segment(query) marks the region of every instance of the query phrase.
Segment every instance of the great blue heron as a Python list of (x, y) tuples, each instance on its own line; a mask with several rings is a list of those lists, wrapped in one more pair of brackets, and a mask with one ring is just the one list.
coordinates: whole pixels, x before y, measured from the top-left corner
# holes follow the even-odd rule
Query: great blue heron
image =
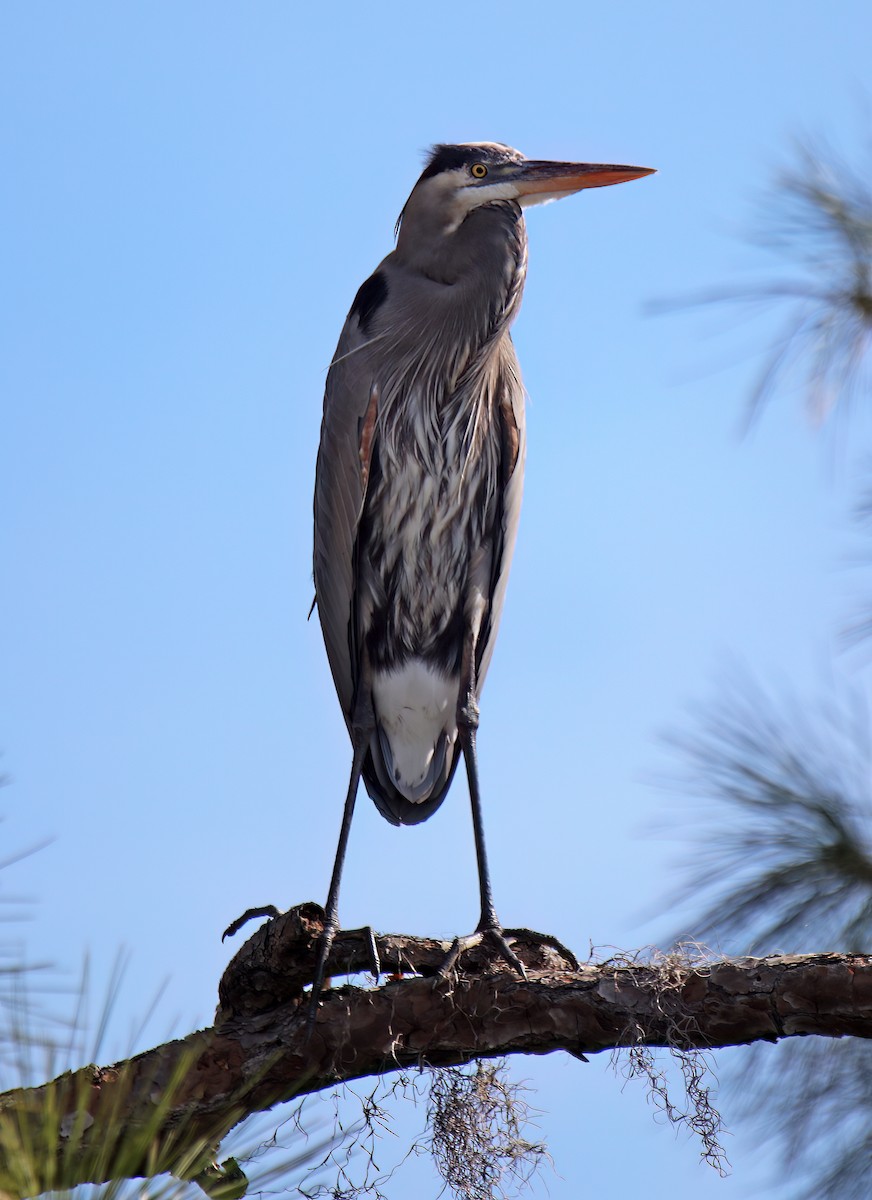
[(381, 814), (394, 824), (416, 824), (430, 817), (444, 800), (462, 752), (468, 771), (482, 911), (475, 935), (455, 941), (453, 954), (484, 935), (522, 975), (523, 968), (503, 935), (492, 898), (483, 832), (476, 750), (479, 693), (492, 655), (518, 523), (525, 453), (524, 390), (509, 330), (521, 304), (527, 253), (523, 207), (650, 174), (649, 168), (529, 160), (508, 145), (482, 142), (434, 147), (397, 223), (397, 246), (358, 289), (328, 374), (315, 483), (314, 577), (318, 610), (333, 678), (351, 738), (353, 759), (313, 988), (316, 1004), (330, 947), (337, 929), (340, 879), (360, 776)]

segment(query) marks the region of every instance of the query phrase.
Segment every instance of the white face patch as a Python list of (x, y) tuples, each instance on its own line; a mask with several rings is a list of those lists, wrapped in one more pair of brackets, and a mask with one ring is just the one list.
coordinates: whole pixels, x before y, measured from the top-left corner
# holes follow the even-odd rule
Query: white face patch
[(489, 183), (468, 183), (465, 171), (453, 173), (460, 177), (457, 181), (452, 181), (452, 186), (457, 189), (452, 206), (451, 220), (446, 229), (446, 233), (454, 233), (471, 211), (480, 206), (503, 200), (520, 200), (516, 182), (506, 180)]
[(471, 211), (486, 204), (503, 200), (514, 200), (524, 208), (545, 204), (574, 194), (581, 189), (576, 187), (552, 191), (522, 192), (517, 181), (505, 180), (482, 184), (459, 184), (452, 209), (452, 220), (446, 229), (446, 233), (454, 233)]
[(510, 200), (518, 198), (518, 187), (516, 181), (504, 180), (485, 184), (479, 183), (463, 187), (458, 197), (459, 201), (467, 206), (467, 212), (478, 206), (500, 200)]

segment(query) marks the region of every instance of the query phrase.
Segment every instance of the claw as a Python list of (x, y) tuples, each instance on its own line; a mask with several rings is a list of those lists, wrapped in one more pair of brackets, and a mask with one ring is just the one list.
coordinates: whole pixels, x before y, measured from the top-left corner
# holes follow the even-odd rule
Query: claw
[(374, 978), (376, 984), (378, 984), (381, 972), (380, 956), (374, 931), (371, 926), (367, 925), (353, 930), (342, 930), (343, 937), (356, 937), (365, 943), (368, 954), (368, 960), (367, 969)]
[(357, 931), (366, 943), (369, 956), (369, 970), (373, 977), (376, 985), (378, 985), (381, 972), (380, 958), (375, 934), (371, 926), (366, 926)]
[(510, 937), (520, 935), (534, 938), (545, 946), (555, 950), (568, 962), (572, 969), (578, 971), (580, 968), (578, 960), (574, 953), (558, 939), (552, 935), (524, 929), (505, 928), (502, 933)]
[(325, 984), (327, 962), (338, 930), (338, 921), (331, 922), (327, 920), (318, 943), (318, 955), (312, 985), (306, 1025), (306, 1043), (310, 1039), (315, 1023), (321, 995)]
[(280, 910), (272, 904), (260, 907), (249, 908), (226, 928), (222, 935), (222, 942), (235, 934), (250, 920), (266, 916), (273, 918), (282, 915)]
[(526, 981), (528, 977), (524, 966), (509, 945), (500, 926), (488, 925), (472, 934), (455, 938), (445, 959), (437, 972), (437, 977), (445, 979), (455, 967), (461, 954), (486, 942), (492, 945), (502, 959), (514, 968), (521, 978)]
[(463, 952), (481, 944), (484, 935), (480, 932), (462, 937), (456, 937), (445, 959), (436, 974), (438, 978), (446, 979), (454, 968)]
[[(336, 936), (340, 931), (338, 925), (332, 925), (326, 924), (319, 940), (316, 967), (313, 979), (307, 1022), (307, 1041), (313, 1029), (322, 991), (327, 977), (326, 970), (328, 961)], [(365, 942), (369, 957), (368, 968), (378, 985), (381, 972), (380, 956), (375, 934), (371, 926), (366, 926), (353, 930), (342, 930), (343, 937), (355, 936)]]
[(500, 927), (490, 927), (482, 931), (485, 938), (494, 945), (500, 955), (509, 965), (513, 967), (523, 980), (527, 981), (527, 975), (524, 965), (509, 945)]

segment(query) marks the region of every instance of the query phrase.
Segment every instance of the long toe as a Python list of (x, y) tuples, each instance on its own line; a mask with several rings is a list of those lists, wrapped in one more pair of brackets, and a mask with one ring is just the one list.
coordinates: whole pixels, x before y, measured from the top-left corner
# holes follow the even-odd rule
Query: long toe
[(455, 968), (462, 953), (481, 944), (484, 937), (483, 933), (477, 932), (470, 935), (455, 938), (450, 949), (443, 962), (436, 973), (439, 978), (447, 978)]
[(368, 968), (377, 985), (381, 974), (381, 964), (377, 941), (375, 933), (371, 926), (367, 925), (356, 929), (342, 931), (344, 938), (355, 936), (365, 943), (368, 960)]
[(280, 910), (275, 906), (271, 904), (264, 906), (249, 908), (228, 926), (222, 935), (222, 941), (233, 936), (250, 920), (266, 916), (273, 918), (282, 915)]
[(504, 960), (513, 967), (522, 979), (527, 980), (527, 974), (524, 966), (507, 941), (501, 926), (490, 926), (482, 931), (487, 943), (493, 946)]
[(307, 1040), (311, 1035), (316, 1019), (321, 994), (323, 990), (326, 974), (327, 963), (338, 928), (338, 924), (327, 922), (318, 941), (318, 952), (311, 993), (307, 1021)]
[(455, 969), (462, 954), (467, 951), (483, 945), (491, 948), (518, 973), (522, 979), (527, 980), (527, 975), (524, 966), (509, 944), (500, 925), (488, 925), (469, 935), (455, 938), (450, 949), (437, 973), (439, 977), (445, 978)]

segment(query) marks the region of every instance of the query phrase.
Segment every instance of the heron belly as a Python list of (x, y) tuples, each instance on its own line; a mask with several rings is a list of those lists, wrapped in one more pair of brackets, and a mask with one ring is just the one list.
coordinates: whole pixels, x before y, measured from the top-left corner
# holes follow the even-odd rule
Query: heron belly
[(412, 803), (421, 803), (430, 799), (434, 792), (445, 785), (446, 771), (450, 768), (457, 736), (456, 715), (459, 681), (420, 659), (413, 658), (393, 670), (376, 670), (373, 675), (372, 690), (377, 729), (378, 749), (389, 777), (403, 796)]

